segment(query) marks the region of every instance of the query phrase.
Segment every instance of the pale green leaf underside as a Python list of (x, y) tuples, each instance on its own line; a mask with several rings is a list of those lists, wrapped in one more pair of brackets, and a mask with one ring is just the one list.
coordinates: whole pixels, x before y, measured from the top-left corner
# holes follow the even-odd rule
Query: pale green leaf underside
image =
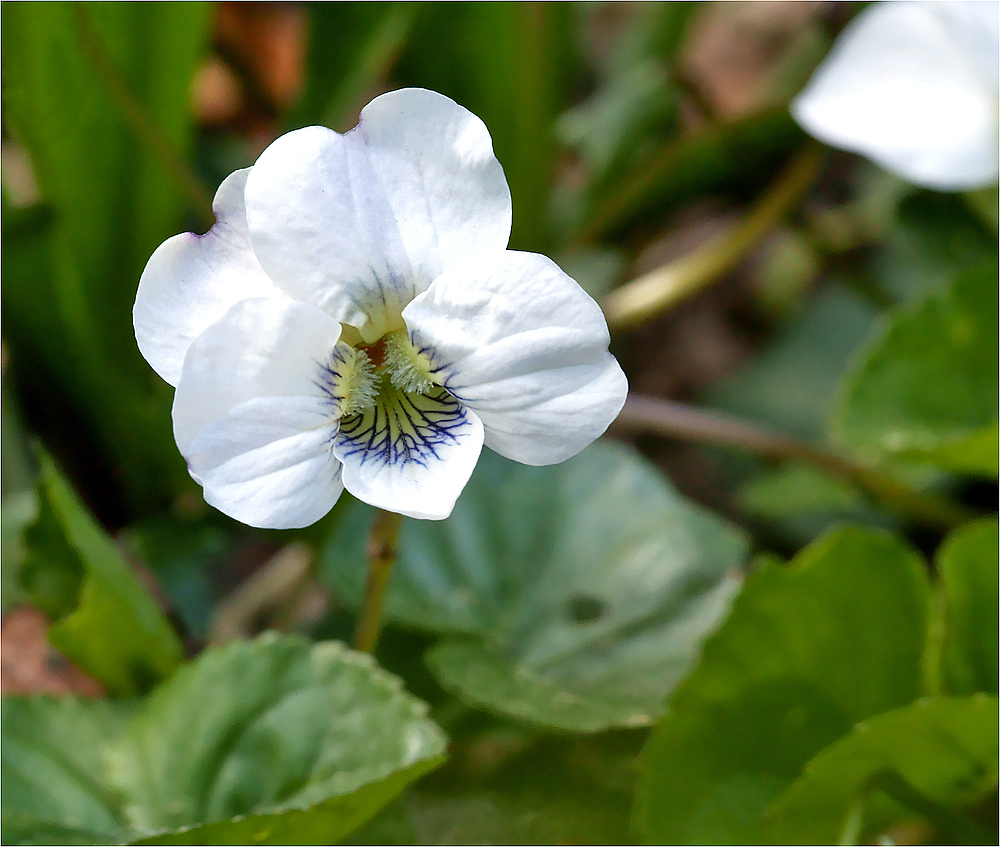
[[(705, 634), (722, 618), (739, 583), (737, 574), (747, 549), (742, 532), (680, 497), (653, 467), (628, 448), (600, 442), (559, 466), (537, 468), (518, 465), (485, 450), (476, 471), (448, 521), (404, 523), (388, 606), (392, 620), (459, 638), (445, 641), (431, 650), (427, 660), (440, 681), (469, 702), (539, 723), (588, 732), (609, 726), (647, 723), (662, 710), (664, 698), (689, 666)], [(336, 592), (356, 604), (360, 598), (364, 569), (363, 543), (372, 515), (367, 506), (351, 503), (324, 551), (325, 574)]]

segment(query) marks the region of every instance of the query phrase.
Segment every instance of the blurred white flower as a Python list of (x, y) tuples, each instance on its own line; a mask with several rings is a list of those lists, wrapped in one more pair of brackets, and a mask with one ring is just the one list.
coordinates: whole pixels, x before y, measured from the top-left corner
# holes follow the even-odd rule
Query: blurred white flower
[(831, 146), (862, 154), (891, 172), (917, 185), (942, 190), (961, 190), (983, 187), (996, 181), (998, 173), (998, 95), (1000, 84), (1000, 4), (982, 0), (941, 2), (901, 0), (869, 5), (848, 25), (805, 89), (792, 104), (792, 115), (807, 132)]
[(173, 417), (175, 439), (208, 502), (239, 521), (265, 528), (305, 527), (330, 511), (344, 487), (362, 501), (412, 517), (440, 519), (449, 515), (485, 444), (506, 457), (534, 466), (559, 462), (581, 450), (604, 431), (623, 405), (628, 383), (608, 349), (609, 331), (599, 306), (545, 256), (507, 250), (511, 220), (510, 194), (486, 127), (475, 115), (438, 93), (412, 88), (379, 96), (362, 111), (359, 127), (344, 135), (319, 126), (295, 131), (275, 140), (252, 167), (225, 179), (214, 200), (217, 223), (204, 237), (187, 233), (170, 238), (155, 251), (143, 272), (133, 312), (138, 347), (155, 370), (176, 388)]

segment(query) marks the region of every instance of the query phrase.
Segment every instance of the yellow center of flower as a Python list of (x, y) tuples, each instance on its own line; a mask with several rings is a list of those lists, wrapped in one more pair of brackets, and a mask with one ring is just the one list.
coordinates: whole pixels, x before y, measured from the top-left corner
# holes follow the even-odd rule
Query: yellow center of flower
[(432, 364), (427, 354), (413, 347), (405, 330), (397, 330), (386, 334), (372, 345), (355, 347), (344, 343), (337, 345), (335, 373), (337, 378), (337, 392), (341, 399), (341, 418), (371, 410), (390, 386), (406, 394), (427, 394), (437, 383), (432, 374)]

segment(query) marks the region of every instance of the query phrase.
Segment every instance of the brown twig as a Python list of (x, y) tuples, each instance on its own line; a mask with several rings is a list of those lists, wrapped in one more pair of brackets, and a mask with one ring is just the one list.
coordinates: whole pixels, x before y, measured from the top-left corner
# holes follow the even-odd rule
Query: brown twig
[(843, 455), (765, 430), (745, 421), (672, 401), (632, 395), (628, 399), (615, 424), (615, 429), (654, 432), (659, 435), (702, 443), (736, 447), (783, 461), (793, 460), (804, 461), (858, 485), (899, 512), (940, 525), (953, 526), (966, 522), (975, 515), (955, 503), (913, 489), (881, 469), (865, 465)]

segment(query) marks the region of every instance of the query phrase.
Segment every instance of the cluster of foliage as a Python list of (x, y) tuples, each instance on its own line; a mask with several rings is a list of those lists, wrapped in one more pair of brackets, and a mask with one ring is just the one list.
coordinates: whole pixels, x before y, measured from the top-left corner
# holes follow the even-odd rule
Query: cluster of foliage
[[(30, 160), (40, 197), (3, 196), (4, 424), (3, 611), (31, 605), (47, 616), (49, 643), (105, 687), (103, 699), (8, 694), (3, 701), (3, 839), (8, 844), (491, 843), (986, 843), (996, 839), (998, 538), (994, 496), (997, 471), (997, 193), (943, 194), (914, 189), (853, 157), (833, 155), (756, 267), (751, 300), (760, 327), (754, 356), (696, 397), (700, 405), (800, 438), (799, 460), (770, 464), (726, 448), (704, 453), (722, 492), (708, 507), (684, 497), (637, 447), (605, 439), (560, 466), (531, 469), (485, 453), (450, 519), (404, 522), (385, 612), (388, 625), (374, 658), (346, 647), (363, 595), (371, 508), (345, 496), (328, 518), (307, 530), (279, 533), (243, 528), (204, 507), (170, 436), (170, 392), (138, 355), (129, 316), (140, 272), (152, 249), (183, 226), (199, 229), (200, 187), (254, 161), (245, 137), (199, 128), (190, 110), (190, 83), (210, 47), (211, 4), (4, 4), (4, 127)], [(484, 119), (514, 196), (513, 247), (550, 253), (599, 299), (681, 212), (710, 203), (739, 209), (766, 192), (784, 166), (812, 150), (786, 109), (844, 21), (816, 19), (789, 45), (759, 110), (735, 119), (682, 120), (694, 94), (677, 61), (706, 7), (686, 3), (637, 5), (605, 50), (583, 49), (582, 31), (601, 4), (305, 4), (310, 36), (303, 92), (278, 118), (284, 129), (316, 123), (347, 130), (373, 91), (417, 85), (445, 93)], [(612, 344), (630, 377), (661, 324), (621, 335)], [(318, 594), (326, 600), (320, 616), (302, 612)], [(268, 564), (247, 581), (247, 559)]]

